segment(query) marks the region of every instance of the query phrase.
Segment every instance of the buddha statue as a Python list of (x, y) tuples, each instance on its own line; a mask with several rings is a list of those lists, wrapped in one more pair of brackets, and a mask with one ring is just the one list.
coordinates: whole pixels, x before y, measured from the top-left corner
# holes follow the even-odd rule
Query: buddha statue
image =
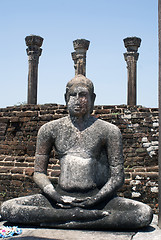
[[(93, 83), (83, 75), (77, 75), (72, 80), (67, 83), (65, 97), (66, 104), (69, 112), (69, 115), (60, 119), (51, 121), (45, 124), (39, 129), (36, 148), (35, 163), (34, 180), (43, 193), (12, 199), (2, 203), (1, 212), (3, 219), (13, 223), (19, 223), (49, 227), (58, 228), (81, 229), (100, 229), (104, 230), (113, 229), (121, 230), (136, 229), (148, 226), (152, 220), (152, 209), (147, 205), (140, 202), (129, 199), (123, 198), (117, 196), (117, 190), (124, 184), (124, 167), (121, 134), (118, 127), (105, 121), (98, 119), (91, 115), (94, 106), (95, 96)], [(58, 183), (55, 187), (47, 176), (47, 170), (50, 152), (54, 148), (58, 154), (61, 171)]]

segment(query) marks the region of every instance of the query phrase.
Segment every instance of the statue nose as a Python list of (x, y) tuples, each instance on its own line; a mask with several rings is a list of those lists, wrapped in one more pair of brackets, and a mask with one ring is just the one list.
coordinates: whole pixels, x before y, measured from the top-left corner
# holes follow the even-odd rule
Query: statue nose
[(76, 96), (77, 102), (79, 99), (79, 94), (77, 94)]
[(77, 94), (76, 97), (76, 104), (79, 104), (80, 103), (79, 94)]
[(79, 98), (76, 99), (76, 104), (79, 104)]

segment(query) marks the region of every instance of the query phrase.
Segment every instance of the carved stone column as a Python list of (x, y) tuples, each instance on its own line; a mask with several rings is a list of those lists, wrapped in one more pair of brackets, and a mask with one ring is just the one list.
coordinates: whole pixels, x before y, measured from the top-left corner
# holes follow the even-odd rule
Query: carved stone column
[(73, 52), (71, 53), (73, 61), (74, 61), (75, 75), (81, 74), (85, 76), (86, 76), (86, 53), (89, 47), (90, 41), (83, 39), (78, 39), (74, 41), (73, 40), (73, 44), (75, 52)]
[(137, 53), (138, 49), (139, 48), (141, 43), (141, 39), (136, 37), (129, 37), (124, 39), (124, 44), (127, 49), (127, 52), (125, 53), (124, 54), (125, 61), (127, 62), (128, 80), (128, 93), (127, 104), (132, 106), (136, 105), (136, 101), (137, 97), (136, 94), (137, 86), (137, 62), (139, 55), (139, 53)]
[(37, 90), (38, 74), (38, 70), (39, 56), (41, 55), (42, 49), (39, 47), (41, 47), (43, 42), (43, 38), (39, 36), (34, 35), (30, 35), (25, 38), (25, 41), (28, 48), (26, 49), (28, 57), (28, 62), (29, 66), (28, 73), (28, 98), (27, 103), (30, 104), (37, 104)]

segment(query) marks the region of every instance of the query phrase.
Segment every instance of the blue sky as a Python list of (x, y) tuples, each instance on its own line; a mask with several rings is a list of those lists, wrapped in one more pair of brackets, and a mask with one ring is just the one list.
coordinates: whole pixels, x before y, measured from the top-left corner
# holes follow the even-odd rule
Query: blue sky
[(127, 73), (126, 64), (123, 55), (126, 50), (123, 43), (123, 38), (134, 36), (140, 37), (142, 40), (141, 46), (138, 51), (140, 54), (137, 66), (137, 104), (147, 107), (158, 107), (158, 47), (157, 0), (94, 0), (0, 0), (0, 26), (1, 33), (0, 46), (0, 107), (10, 106), (27, 101), (27, 88), (28, 60), (26, 52), (25, 37), (31, 34), (39, 35), (44, 38), (42, 55), (39, 62), (38, 99), (38, 104), (51, 103), (55, 103), (64, 104), (64, 93), (66, 84), (74, 75), (73, 62), (71, 58), (71, 53), (73, 50), (73, 40), (80, 38), (84, 38), (90, 41), (90, 45), (87, 55), (87, 77), (92, 80), (95, 86), (96, 100), (96, 105), (113, 105), (126, 104), (127, 100)]

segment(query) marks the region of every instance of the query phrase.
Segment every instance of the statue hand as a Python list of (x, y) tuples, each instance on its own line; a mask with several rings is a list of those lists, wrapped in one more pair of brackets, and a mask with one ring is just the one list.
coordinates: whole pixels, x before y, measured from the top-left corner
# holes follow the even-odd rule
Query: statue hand
[(62, 199), (62, 196), (56, 191), (54, 190), (48, 193), (48, 195), (57, 203), (59, 203), (63, 204), (64, 203)]
[(75, 199), (74, 197), (66, 196), (67, 195), (61, 196), (59, 194), (60, 198), (58, 202), (57, 200), (57, 205), (62, 208), (71, 208), (72, 206), (71, 202), (72, 203)]
[(72, 201), (71, 205), (77, 207), (86, 208), (91, 207), (97, 204), (100, 200), (100, 199), (95, 196), (91, 196), (93, 197), (89, 197), (82, 199), (76, 199), (73, 201)]
[(78, 198), (67, 196), (63, 195), (65, 196), (60, 196), (59, 203), (57, 200), (57, 205), (62, 208), (80, 207), (84, 208), (89, 206), (93, 206), (94, 205), (96, 200), (95, 199), (94, 197), (93, 199), (89, 197), (83, 198)]
[(65, 200), (62, 195), (59, 194), (54, 188), (52, 184), (49, 184), (45, 186), (43, 190), (44, 192), (45, 193), (52, 199), (56, 202), (56, 204), (61, 206), (61, 207), (68, 202), (66, 201)]

